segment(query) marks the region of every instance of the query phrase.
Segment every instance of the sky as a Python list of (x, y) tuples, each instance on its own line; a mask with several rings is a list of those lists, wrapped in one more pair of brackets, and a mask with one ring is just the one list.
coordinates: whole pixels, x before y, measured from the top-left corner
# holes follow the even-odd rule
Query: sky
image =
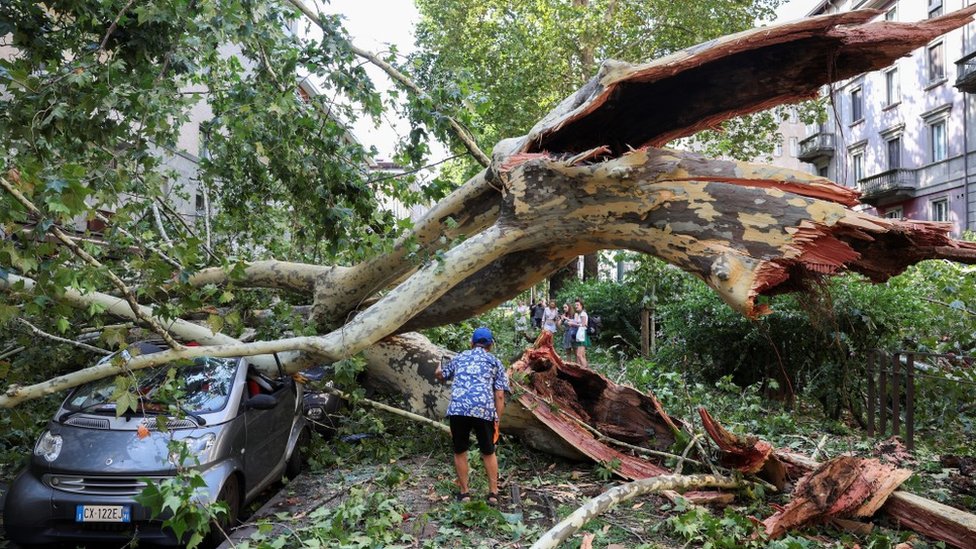
[[(319, 0), (317, 5), (325, 13), (339, 13), (343, 15), (345, 26), (357, 46), (375, 52), (387, 51), (390, 44), (396, 45), (398, 51), (404, 54), (412, 51), (414, 42), (413, 29), (419, 19), (419, 15), (412, 0), (333, 0), (326, 2)], [(369, 120), (359, 120), (353, 127), (353, 133), (364, 145), (376, 147), (381, 158), (391, 158), (398, 133), (406, 131), (407, 125), (399, 121), (390, 121), (375, 129)], [(778, 21), (787, 21), (802, 18), (819, 0), (791, 0), (777, 10)], [(387, 76), (379, 69), (367, 64), (367, 71), (380, 89), (387, 89), (390, 85)], [(436, 162), (447, 155), (443, 148), (433, 150), (431, 161)]]

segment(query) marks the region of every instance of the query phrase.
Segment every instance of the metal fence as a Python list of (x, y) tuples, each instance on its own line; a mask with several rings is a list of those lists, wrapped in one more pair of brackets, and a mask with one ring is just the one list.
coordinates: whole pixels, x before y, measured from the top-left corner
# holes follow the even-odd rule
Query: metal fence
[(868, 437), (903, 436), (907, 450), (913, 450), (916, 430), (916, 381), (920, 376), (947, 383), (968, 383), (961, 380), (950, 379), (942, 375), (937, 375), (929, 372), (930, 364), (941, 361), (972, 366), (976, 360), (972, 357), (957, 355), (902, 351), (891, 352), (876, 350), (868, 355), (866, 363), (867, 391), (865, 409), (867, 414), (866, 423)]

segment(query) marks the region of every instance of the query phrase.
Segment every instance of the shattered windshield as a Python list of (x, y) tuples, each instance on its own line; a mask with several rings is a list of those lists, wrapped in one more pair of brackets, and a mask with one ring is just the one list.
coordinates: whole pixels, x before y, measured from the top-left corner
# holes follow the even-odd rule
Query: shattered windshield
[[(213, 412), (223, 409), (230, 395), (237, 370), (238, 359), (202, 357), (193, 359), (192, 364), (178, 367), (174, 381), (182, 395), (178, 400), (185, 412), (199, 414)], [(95, 411), (108, 410), (115, 410), (113, 395), (116, 391), (116, 383), (114, 378), (106, 378), (80, 386), (69, 398), (64, 407), (69, 411), (75, 411), (83, 409)], [(133, 371), (135, 392), (139, 402), (139, 409), (143, 411), (165, 411), (168, 403), (157, 401), (161, 387), (166, 381), (168, 368), (164, 366)]]

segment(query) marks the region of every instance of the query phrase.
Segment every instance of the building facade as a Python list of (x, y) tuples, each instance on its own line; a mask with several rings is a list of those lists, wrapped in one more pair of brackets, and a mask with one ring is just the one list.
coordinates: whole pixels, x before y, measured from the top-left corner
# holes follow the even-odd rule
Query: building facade
[[(800, 143), (799, 159), (812, 165), (812, 172), (861, 191), (863, 201), (884, 217), (952, 222), (954, 236), (976, 229), (976, 122), (973, 100), (967, 92), (976, 91), (976, 78), (969, 67), (975, 51), (974, 24), (939, 37), (884, 69), (859, 75), (824, 89), (831, 98), (826, 124), (807, 128), (807, 135)], [(878, 20), (912, 22), (940, 16), (968, 5), (974, 0), (823, 0), (810, 12), (810, 16), (860, 9), (880, 9)], [(973, 81), (969, 90), (965, 83), (971, 76)]]

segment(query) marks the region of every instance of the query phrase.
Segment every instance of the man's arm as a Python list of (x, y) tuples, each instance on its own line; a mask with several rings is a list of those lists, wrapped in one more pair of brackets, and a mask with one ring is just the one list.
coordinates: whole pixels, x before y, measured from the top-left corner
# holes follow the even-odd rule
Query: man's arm
[(505, 390), (494, 390), (494, 399), (497, 415), (500, 421), (503, 414), (504, 409), (505, 405)]
[[(453, 361), (453, 359), (448, 359), (448, 356), (443, 356), (434, 373), (435, 377), (438, 381), (443, 383), (447, 381), (453, 374), (453, 368), (451, 368), (451, 364)], [(446, 373), (444, 368), (445, 360), (448, 360), (447, 366), (448, 366)]]

